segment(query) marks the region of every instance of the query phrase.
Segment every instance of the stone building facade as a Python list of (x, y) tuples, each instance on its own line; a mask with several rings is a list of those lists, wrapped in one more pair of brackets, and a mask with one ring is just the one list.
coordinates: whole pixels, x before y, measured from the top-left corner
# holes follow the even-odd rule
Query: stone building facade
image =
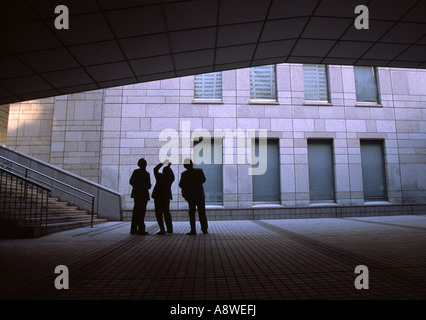
[[(61, 96), (3, 106), (1, 112), (8, 114), (7, 135), (2, 136), (5, 144), (117, 191), (124, 195), (126, 209), (130, 210), (133, 204), (130, 194), (129, 178), (140, 156), (145, 158), (154, 184), (153, 167), (161, 160), (159, 156), (171, 142), (172, 136), (165, 135), (165, 131), (178, 134), (178, 148), (169, 148), (176, 180), (172, 188), (173, 193), (172, 210), (185, 209), (187, 204), (180, 195), (178, 180), (183, 169), (182, 162), (186, 152), (184, 138), (200, 128), (213, 136), (216, 131), (235, 134), (233, 139), (225, 141), (225, 136), (216, 136), (214, 154), (223, 160), (215, 168), (205, 167), (216, 184), (208, 186), (210, 206), (219, 209), (250, 209), (254, 207), (297, 208), (316, 206), (362, 206), (370, 204), (426, 204), (426, 70), (381, 67), (368, 69), (372, 72), (377, 98), (363, 99), (360, 91), (371, 79), (357, 77), (357, 67), (332, 65), (322, 67), (318, 72), (301, 64), (279, 64), (272, 67), (274, 82), (260, 80), (260, 85), (272, 85), (272, 96), (257, 95), (253, 91), (255, 73), (253, 68), (222, 71), (220, 77), (219, 96), (197, 97), (196, 75)], [(266, 179), (249, 173), (254, 157), (250, 153), (256, 149), (254, 136), (259, 137), (260, 132), (266, 132), (270, 152)], [(246, 151), (244, 160), (237, 155), (240, 150)], [(243, 146), (236, 133), (244, 134)], [(311, 94), (316, 90), (321, 91), (325, 96)], [(151, 200), (148, 209), (154, 208)], [(194, 148), (193, 138), (189, 147)]]

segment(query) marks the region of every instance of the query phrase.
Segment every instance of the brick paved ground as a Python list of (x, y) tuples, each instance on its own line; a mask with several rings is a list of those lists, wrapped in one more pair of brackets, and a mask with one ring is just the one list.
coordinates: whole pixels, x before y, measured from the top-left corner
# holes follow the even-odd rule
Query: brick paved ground
[[(200, 233), (196, 236), (187, 236), (189, 222), (174, 222), (175, 233), (162, 236), (155, 235), (158, 229), (154, 222), (147, 222), (149, 236), (129, 235), (129, 222), (109, 222), (89, 228), (82, 228), (50, 235), (37, 239), (11, 240), (0, 240), (0, 300), (41, 299), (96, 299), (205, 300), (240, 299), (244, 300), (327, 299), (426, 299), (426, 216), (403, 216), (312, 219), (299, 219), (248, 221), (210, 221), (209, 235)], [(69, 270), (69, 290), (56, 290), (53, 283), (58, 275), (53, 271), (57, 265), (66, 265)], [(369, 290), (357, 290), (353, 284), (357, 276), (354, 272), (356, 265), (366, 265), (369, 271)]]

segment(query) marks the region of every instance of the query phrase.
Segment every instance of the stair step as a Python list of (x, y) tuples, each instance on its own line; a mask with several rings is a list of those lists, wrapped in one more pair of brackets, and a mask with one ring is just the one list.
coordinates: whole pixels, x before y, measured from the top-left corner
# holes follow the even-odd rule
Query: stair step
[[(30, 226), (32, 225), (21, 226), (12, 232), (9, 232), (9, 230), (2, 230), (1, 238), (34, 238), (58, 232), (84, 227), (88, 227), (92, 224), (90, 220), (86, 220), (82, 221), (72, 221), (57, 223), (53, 222), (43, 226)], [(93, 219), (93, 225), (102, 223), (107, 222), (107, 219)]]
[(85, 210), (74, 209), (70, 208), (71, 209), (65, 209), (49, 208), (48, 210), (48, 214), (89, 214), (89, 212)]
[[(91, 216), (89, 215), (65, 215), (61, 216), (48, 216), (47, 218), (47, 222), (48, 224), (53, 223), (67, 222), (74, 221), (89, 221), (91, 220)], [(95, 215), (94, 216), (94, 220), (99, 218)], [(35, 219), (26, 219), (29, 221), (33, 220)]]
[(88, 211), (84, 209), (81, 209), (77, 206), (70, 206), (72, 205), (64, 206), (50, 206), (49, 204), (48, 209), (49, 211), (54, 210), (55, 210), (59, 212), (72, 211), (78, 211), (85, 212), (87, 213)]
[[(43, 234), (49, 234), (57, 232), (69, 230), (77, 228), (86, 227), (91, 226), (91, 222), (92, 221), (88, 220), (86, 221), (75, 221), (69, 222), (53, 223), (49, 223), (43, 232)], [(97, 224), (107, 222), (107, 220), (105, 219), (94, 219), (92, 224)]]

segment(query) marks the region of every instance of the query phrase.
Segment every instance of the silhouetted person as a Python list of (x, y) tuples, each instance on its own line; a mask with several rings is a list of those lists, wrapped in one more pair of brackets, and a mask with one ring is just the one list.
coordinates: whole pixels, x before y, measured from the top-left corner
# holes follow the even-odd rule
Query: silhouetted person
[(151, 188), (150, 175), (146, 169), (147, 163), (145, 159), (141, 158), (138, 162), (139, 169), (134, 170), (130, 179), (130, 184), (133, 188), (130, 197), (134, 199), (134, 205), (132, 215), (131, 228), (130, 233), (144, 235), (148, 234), (145, 230), (145, 225), (144, 221), (146, 210), (147, 203), (150, 199), (149, 194), (149, 189)]
[(197, 207), (202, 232), (205, 234), (207, 233), (208, 225), (206, 214), (205, 205), (205, 196), (204, 191), (203, 184), (206, 180), (203, 170), (199, 168), (193, 168), (193, 163), (190, 159), (185, 159), (184, 166), (186, 170), (181, 175), (179, 186), (182, 190), (182, 195), (188, 203), (189, 207), (190, 231), (187, 235), (196, 235), (195, 220), (195, 214)]
[[(172, 198), (171, 186), (175, 179), (174, 173), (171, 168), (171, 163), (164, 167), (162, 173), (159, 172), (159, 170), (163, 165), (163, 163), (159, 163), (154, 169), (154, 174), (156, 181), (152, 194), (152, 197), (154, 200), (156, 217), (160, 230), (157, 234), (162, 235), (166, 234), (164, 223), (165, 222), (167, 230), (167, 233), (173, 233), (173, 229), (172, 220), (170, 212), (170, 201)], [(162, 219), (164, 214), (164, 220)]]

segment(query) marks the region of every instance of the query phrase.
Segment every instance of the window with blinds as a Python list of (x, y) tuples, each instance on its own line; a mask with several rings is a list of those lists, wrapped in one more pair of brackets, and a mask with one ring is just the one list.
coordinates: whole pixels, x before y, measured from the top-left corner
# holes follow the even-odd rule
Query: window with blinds
[(196, 75), (195, 78), (194, 99), (217, 100), (222, 100), (222, 72), (215, 72), (211, 73)]
[(267, 100), (276, 100), (277, 96), (276, 91), (276, 78), (275, 65), (264, 66), (252, 67), (250, 70), (250, 98), (254, 100), (258, 99)]
[[(265, 142), (261, 142), (256, 138), (253, 142), (253, 147), (252, 151), (259, 156), (259, 161), (266, 161), (266, 172), (261, 175), (252, 175), (252, 182), (253, 202), (262, 203), (262, 202), (271, 203), (279, 203), (280, 199), (280, 170), (279, 141), (278, 139), (269, 139)], [(267, 143), (266, 154), (260, 154), (259, 143)]]
[(199, 141), (194, 141), (194, 166), (203, 169), (206, 179), (206, 181), (203, 186), (204, 187), (205, 199), (206, 204), (219, 205), (223, 204), (223, 176), (222, 153), (222, 139), (206, 139), (200, 138)]
[(305, 64), (303, 65), (304, 77), (305, 100), (316, 101), (329, 101), (328, 87), (328, 83), (327, 70), (326, 65)]
[(354, 73), (356, 89), (356, 95), (357, 101), (362, 102), (379, 102), (378, 97), (378, 92), (376, 76), (375, 68), (366, 66), (354, 66)]

